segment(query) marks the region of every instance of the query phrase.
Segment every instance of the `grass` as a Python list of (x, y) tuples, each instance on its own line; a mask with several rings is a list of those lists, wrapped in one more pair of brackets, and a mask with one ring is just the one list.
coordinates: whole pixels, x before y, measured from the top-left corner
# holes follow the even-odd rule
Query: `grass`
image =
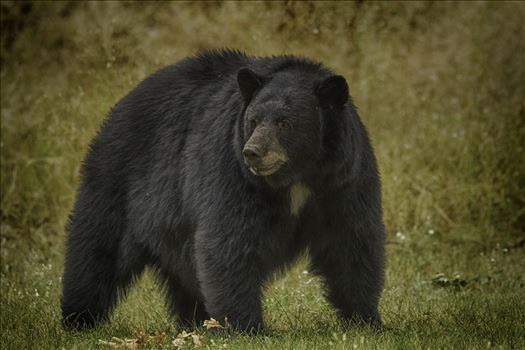
[(29, 10), (18, 4), (2, 2), (1, 87), (1, 258), (0, 307), (1, 347), (8, 349), (37, 348), (101, 348), (98, 339), (135, 338), (138, 329), (148, 334), (167, 333), (160, 345), (149, 341), (143, 348), (170, 348), (179, 331), (167, 315), (163, 297), (147, 273), (116, 311), (110, 323), (90, 332), (66, 332), (60, 327), (59, 306), (64, 240), (63, 227), (75, 195), (79, 166), (88, 144), (109, 109), (146, 75), (205, 47), (236, 47), (253, 54), (295, 53), (318, 59), (348, 78), (352, 95), (372, 136), (382, 173), (387, 244), (387, 283), (380, 307), (388, 329), (378, 334), (368, 329), (343, 328), (322, 296), (319, 280), (307, 273), (306, 260), (268, 286), (264, 304), (269, 333), (255, 337), (223, 337), (201, 330), (208, 348), (257, 349), (294, 348), (300, 349), (349, 348), (525, 348), (525, 277), (523, 273), (525, 218), (525, 177), (523, 166), (525, 139), (525, 26), (525, 6), (520, 3), (402, 3), (210, 3), (32, 3)]

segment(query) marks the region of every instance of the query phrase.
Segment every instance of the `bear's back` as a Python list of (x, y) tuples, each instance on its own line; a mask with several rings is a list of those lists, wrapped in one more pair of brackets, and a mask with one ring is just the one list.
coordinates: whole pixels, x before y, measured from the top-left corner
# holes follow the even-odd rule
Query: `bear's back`
[[(239, 68), (249, 63), (249, 57), (237, 51), (223, 50), (203, 52), (195, 56), (187, 58), (175, 64), (162, 68), (145, 79), (134, 89), (117, 103), (104, 122), (97, 136), (92, 142), (85, 166), (93, 168), (87, 174), (110, 169), (113, 174), (128, 168), (129, 164), (139, 162), (143, 164), (149, 163), (153, 150), (169, 139), (173, 142), (170, 146), (172, 152), (179, 152), (183, 146), (192, 121), (202, 115), (213, 95), (230, 81)], [(139, 160), (144, 157), (144, 162)]]

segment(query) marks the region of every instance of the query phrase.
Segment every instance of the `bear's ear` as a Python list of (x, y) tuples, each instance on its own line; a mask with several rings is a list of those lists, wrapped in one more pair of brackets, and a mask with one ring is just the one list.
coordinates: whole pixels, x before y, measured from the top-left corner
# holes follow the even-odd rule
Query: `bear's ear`
[(316, 87), (315, 91), (322, 105), (334, 107), (342, 107), (348, 100), (349, 96), (349, 92), (347, 83), (344, 77), (339, 75), (333, 75), (318, 83)]
[(247, 68), (243, 68), (238, 71), (237, 78), (238, 84), (242, 95), (247, 105), (251, 99), (256, 91), (262, 86), (263, 82), (263, 78), (255, 73), (251, 70)]

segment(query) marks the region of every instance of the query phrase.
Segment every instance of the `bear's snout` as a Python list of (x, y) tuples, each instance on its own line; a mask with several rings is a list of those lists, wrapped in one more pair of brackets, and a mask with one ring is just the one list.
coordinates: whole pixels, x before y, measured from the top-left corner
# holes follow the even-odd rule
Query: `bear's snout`
[(245, 164), (254, 175), (259, 176), (268, 176), (276, 173), (287, 160), (286, 155), (277, 152), (271, 151), (267, 152), (263, 155), (256, 149), (250, 148), (246, 148), (243, 150), (244, 162)]
[(246, 163), (253, 165), (260, 161), (260, 160), (264, 154), (263, 155), (263, 150), (259, 147), (255, 145), (251, 144), (247, 144), (244, 148), (243, 151), (243, 155)]
[(288, 157), (285, 151), (280, 144), (277, 138), (270, 128), (258, 127), (253, 133), (249, 140), (245, 144), (242, 152), (245, 164), (252, 173), (257, 176), (268, 176), (274, 174), (280, 169), (282, 165), (288, 161)]

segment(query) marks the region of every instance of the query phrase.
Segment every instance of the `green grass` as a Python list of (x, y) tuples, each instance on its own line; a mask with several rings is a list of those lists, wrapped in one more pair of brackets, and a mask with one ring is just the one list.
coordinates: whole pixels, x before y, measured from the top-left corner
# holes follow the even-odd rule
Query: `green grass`
[(269, 329), (264, 335), (223, 337), (201, 330), (208, 348), (257, 349), (294, 348), (298, 349), (351, 348), (525, 348), (525, 246), (525, 174), (523, 166), (525, 142), (525, 31), (525, 6), (520, 3), (334, 3), (160, 3), (146, 4), (98, 3), (34, 3), (30, 13), (22, 16), (19, 4), (2, 2), (1, 85), (1, 245), (0, 320), (2, 349), (49, 348), (101, 348), (98, 339), (132, 338), (138, 330), (151, 334), (166, 332), (164, 342), (141, 345), (145, 348), (170, 348), (179, 331), (167, 314), (162, 295), (147, 272), (118, 307), (110, 322), (89, 332), (65, 332), (60, 325), (59, 305), (64, 243), (63, 228), (75, 195), (79, 166), (89, 143), (109, 109), (142, 79), (155, 70), (202, 49), (212, 47), (236, 47), (253, 54), (295, 53), (318, 59), (347, 77), (352, 95), (374, 141), (383, 180), (385, 221), (388, 233), (387, 256), (387, 282), (380, 308), (387, 328), (380, 334), (365, 328), (343, 328), (322, 295), (319, 279), (303, 272), (308, 264), (303, 259), (288, 273), (269, 284), (265, 297), (265, 320)]

